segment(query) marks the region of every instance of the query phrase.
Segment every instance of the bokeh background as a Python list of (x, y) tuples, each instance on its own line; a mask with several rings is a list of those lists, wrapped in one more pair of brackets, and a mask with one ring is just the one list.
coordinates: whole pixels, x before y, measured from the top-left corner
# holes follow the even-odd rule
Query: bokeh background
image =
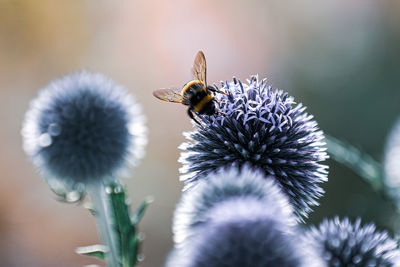
[[(379, 1), (371, 0), (304, 0), (292, 1), (266, 0), (138, 1), (72, 0), (12, 1), (0, 0), (0, 266), (81, 266), (100, 262), (74, 253), (75, 247), (98, 243), (94, 219), (82, 205), (60, 203), (27, 159), (22, 149), (20, 132), (22, 120), (31, 99), (53, 78), (83, 68), (102, 72), (124, 85), (137, 96), (148, 119), (149, 143), (146, 156), (127, 182), (133, 209), (147, 196), (152, 195), (155, 199), (140, 225), (140, 230), (145, 233), (143, 252), (146, 258), (139, 266), (162, 266), (172, 245), (171, 222), (174, 207), (179, 198), (182, 185), (178, 180), (179, 154), (177, 147), (184, 139), (181, 132), (192, 129), (184, 106), (157, 101), (152, 95), (153, 89), (182, 85), (190, 79), (190, 70), (196, 52), (202, 48), (208, 60), (208, 79), (210, 83), (237, 77), (244, 80), (254, 73), (269, 78), (271, 85), (288, 91), (313, 114), (323, 130), (364, 150), (378, 160), (383, 158), (385, 140), (400, 111), (400, 2), (396, 0)], [(341, 216), (362, 217), (365, 222), (375, 221), (379, 228), (393, 232), (398, 224), (392, 205), (373, 190), (350, 170), (332, 161), (327, 161), (330, 167), (329, 182), (323, 185), (326, 193), (307, 223), (316, 224), (326, 217)]]

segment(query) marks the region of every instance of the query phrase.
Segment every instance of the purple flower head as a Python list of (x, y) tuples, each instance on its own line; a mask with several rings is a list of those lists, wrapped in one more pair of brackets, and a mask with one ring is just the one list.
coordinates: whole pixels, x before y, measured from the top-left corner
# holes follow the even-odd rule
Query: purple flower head
[(214, 173), (208, 174), (206, 179), (201, 180), (190, 190), (184, 192), (175, 212), (174, 216), (173, 225), (174, 239), (176, 246), (186, 248), (188, 238), (195, 232), (198, 227), (208, 222), (210, 218), (209, 212), (216, 206), (229, 200), (236, 199), (254, 199), (265, 204), (263, 213), (279, 218), (282, 224), (292, 227), (296, 224), (296, 218), (293, 213), (293, 209), (286, 197), (281, 191), (278, 185), (273, 178), (266, 179), (261, 171), (251, 169), (248, 165), (244, 165), (242, 169), (234, 168), (223, 168)]
[(389, 237), (387, 232), (377, 232), (374, 224), (369, 224), (361, 227), (361, 220), (357, 219), (353, 225), (348, 218), (341, 220), (337, 217), (332, 220), (325, 219), (318, 228), (312, 227), (304, 237), (308, 240), (312, 240), (322, 252), (322, 255), (328, 265), (333, 267), (340, 266), (379, 267), (400, 266), (400, 251), (397, 246), (397, 242), (393, 239)]
[(189, 240), (190, 245), (187, 249), (176, 248), (168, 261), (167, 266), (186, 267), (198, 267), (202, 266), (217, 267), (250, 267), (259, 266), (284, 267), (313, 266), (317, 267), (325, 266), (313, 247), (301, 244), (296, 229), (289, 227), (281, 217), (268, 210), (269, 207), (275, 210), (273, 202), (268, 205), (262, 201), (248, 197), (228, 200), (220, 203), (211, 209), (208, 214), (209, 220), (197, 228)]
[(81, 71), (60, 78), (53, 81), (40, 91), (38, 97), (31, 102), (30, 107), (26, 114), (22, 131), (25, 151), (39, 171), (43, 174), (50, 186), (57, 191), (62, 187), (69, 191), (74, 190), (81, 185), (111, 181), (123, 174), (127, 174), (127, 167), (135, 165), (144, 154), (144, 147), (147, 142), (143, 116), (133, 97), (126, 92), (123, 88), (102, 74)]
[(180, 148), (187, 151), (181, 153), (180, 162), (184, 165), (181, 169), (181, 180), (185, 180), (185, 189), (190, 187), (198, 180), (204, 178), (206, 174), (224, 166), (242, 166), (246, 163), (262, 170), (266, 176), (273, 176), (280, 184), (282, 189), (289, 197), (300, 220), (308, 215), (312, 206), (318, 205), (317, 199), (325, 192), (318, 184), (327, 181), (327, 166), (320, 164), (327, 156), (324, 145), (323, 136), (312, 116), (304, 112), (306, 108), (299, 104), (295, 104), (293, 97), (279, 90), (275, 90), (268, 86), (265, 79), (259, 82), (258, 76), (254, 76), (245, 84), (235, 79), (231, 82), (222, 83), (220, 90), (225, 91), (228, 95), (216, 94), (215, 98), (219, 104), (219, 111), (226, 115), (201, 116), (201, 120), (205, 128), (199, 127), (193, 132), (185, 133), (186, 138), (190, 141), (182, 144)]

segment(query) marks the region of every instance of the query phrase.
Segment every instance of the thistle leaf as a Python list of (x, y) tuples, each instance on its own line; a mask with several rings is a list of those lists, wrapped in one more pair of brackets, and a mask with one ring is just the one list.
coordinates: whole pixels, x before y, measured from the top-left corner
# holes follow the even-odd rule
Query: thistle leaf
[(81, 255), (94, 257), (99, 259), (101, 260), (105, 260), (105, 254), (107, 253), (108, 249), (106, 246), (102, 245), (90, 245), (92, 246), (78, 247), (75, 251), (76, 253)]
[(154, 200), (154, 198), (150, 196), (146, 198), (138, 208), (135, 213), (131, 220), (133, 221), (131, 222), (135, 225), (141, 220), (149, 204), (151, 204)]

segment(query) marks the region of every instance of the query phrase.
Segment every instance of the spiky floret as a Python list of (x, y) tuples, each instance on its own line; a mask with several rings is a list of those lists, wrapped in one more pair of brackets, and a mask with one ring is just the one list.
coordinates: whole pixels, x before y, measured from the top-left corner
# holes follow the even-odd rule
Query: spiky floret
[(181, 153), (180, 162), (184, 165), (181, 169), (181, 180), (185, 181), (186, 189), (191, 187), (197, 180), (220, 167), (232, 165), (241, 166), (246, 163), (263, 170), (266, 176), (274, 176), (295, 207), (298, 216), (300, 220), (311, 211), (311, 206), (318, 205), (317, 199), (325, 192), (318, 184), (327, 181), (327, 166), (319, 163), (327, 158), (324, 145), (322, 132), (318, 127), (312, 116), (307, 114), (302, 104), (295, 104), (293, 97), (282, 91), (273, 89), (266, 84), (266, 79), (259, 81), (258, 76), (252, 76), (246, 85), (234, 78), (232, 82), (222, 83), (220, 90), (225, 91), (228, 95), (216, 94), (215, 97), (219, 103), (219, 110), (226, 115), (210, 116), (200, 116), (204, 127), (198, 127), (195, 131), (183, 134), (191, 141), (182, 144), (180, 148), (187, 151)]
[(127, 167), (134, 165), (144, 154), (144, 147), (147, 141), (143, 115), (133, 97), (126, 92), (122, 87), (102, 74), (85, 71), (80, 71), (54, 80), (39, 92), (38, 97), (31, 102), (30, 107), (25, 116), (22, 131), (25, 151), (38, 169), (44, 176), (51, 186), (65, 186), (67, 190), (73, 190), (79, 184), (84, 184), (102, 182), (119, 177), (121, 173), (126, 173)]
[(357, 219), (354, 224), (350, 222), (348, 218), (341, 220), (337, 217), (332, 220), (325, 219), (318, 228), (312, 227), (305, 236), (305, 240), (312, 240), (322, 252), (323, 257), (329, 266), (335, 267), (342, 266), (357, 266), (368, 267), (377, 266), (381, 267), (396, 266), (400, 266), (400, 251), (397, 246), (397, 242), (389, 236), (387, 232), (377, 232), (374, 224), (368, 224), (361, 227), (361, 218)]
[(209, 211), (214, 207), (225, 201), (232, 199), (253, 198), (265, 204), (265, 213), (280, 219), (284, 225), (293, 226), (296, 224), (296, 218), (293, 213), (293, 209), (286, 197), (281, 191), (279, 186), (272, 177), (265, 178), (262, 171), (252, 169), (248, 165), (244, 165), (242, 169), (234, 168), (222, 168), (216, 172), (208, 174), (206, 179), (200, 180), (192, 190), (184, 192), (174, 214), (173, 227), (175, 245), (179, 247), (185, 247), (188, 239), (198, 227), (207, 222), (210, 218)]
[(319, 267), (325, 266), (312, 246), (302, 244), (295, 228), (289, 227), (281, 216), (267, 210), (274, 206), (274, 202), (267, 205), (263, 201), (249, 197), (241, 197), (227, 200), (218, 204), (209, 211), (209, 220), (197, 228), (189, 239), (187, 248), (176, 248), (167, 262), (167, 266), (186, 267), (198, 267), (202, 266), (219, 267), (229, 266), (234, 267), (248, 267), (259, 266), (286, 267), (297, 266)]

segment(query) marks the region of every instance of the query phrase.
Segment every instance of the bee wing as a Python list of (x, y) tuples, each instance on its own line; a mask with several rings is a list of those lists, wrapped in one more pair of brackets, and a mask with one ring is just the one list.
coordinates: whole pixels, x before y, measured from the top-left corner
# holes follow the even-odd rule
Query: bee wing
[(180, 93), (180, 89), (176, 88), (170, 88), (166, 89), (163, 89), (155, 90), (153, 93), (154, 96), (159, 99), (164, 101), (178, 103), (182, 103), (184, 99), (182, 95)]
[(204, 83), (204, 85), (207, 85), (206, 78), (206, 60), (203, 52), (200, 49), (196, 55), (194, 62), (194, 64), (192, 69), (192, 73), (194, 77)]

